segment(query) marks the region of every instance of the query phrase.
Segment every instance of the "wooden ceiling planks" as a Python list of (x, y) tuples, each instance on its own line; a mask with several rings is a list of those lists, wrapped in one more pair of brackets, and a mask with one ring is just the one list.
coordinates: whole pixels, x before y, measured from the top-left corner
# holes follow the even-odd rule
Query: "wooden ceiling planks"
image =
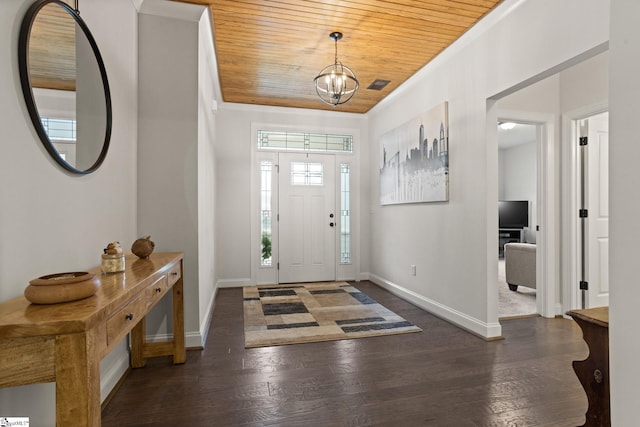
[[(335, 107), (337, 111), (365, 113), (452, 43), (502, 1), (500, 0), (175, 0), (210, 6), (222, 95), (225, 102), (334, 110), (319, 100), (313, 85), (313, 78), (334, 60), (334, 42), (328, 38), (331, 32), (340, 31), (345, 35), (338, 43), (338, 59), (355, 71), (361, 87), (348, 103)], [(365, 89), (376, 79), (390, 80), (389, 85), (380, 91)]]
[(76, 34), (76, 27), (74, 19), (61, 7), (55, 4), (49, 4), (41, 9), (33, 23), (29, 40), (29, 71), (32, 87), (75, 91), (76, 75), (76, 52), (75, 48)]
[[(320, 109), (334, 109), (320, 101), (313, 86), (313, 78), (334, 59), (334, 44), (328, 35), (333, 31), (342, 31), (345, 37), (338, 42), (338, 59), (354, 70), (360, 82), (360, 89), (349, 103), (336, 107), (338, 111), (365, 113), (436, 56), (498, 4), (499, 0), (177, 0), (210, 6), (223, 100), (229, 102)], [(59, 8), (44, 13), (32, 34), (30, 68), (33, 86), (71, 90), (75, 89), (75, 25), (68, 24), (70, 17)], [(389, 85), (379, 92), (365, 89), (376, 79), (390, 80)]]

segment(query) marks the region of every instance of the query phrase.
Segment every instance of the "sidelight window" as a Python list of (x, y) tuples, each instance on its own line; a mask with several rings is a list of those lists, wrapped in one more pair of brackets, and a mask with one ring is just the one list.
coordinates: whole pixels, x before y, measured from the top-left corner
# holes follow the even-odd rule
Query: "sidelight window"
[(261, 221), (261, 266), (266, 267), (272, 266), (272, 241), (273, 237), (272, 232), (272, 177), (273, 163), (270, 161), (262, 161), (260, 165), (261, 177), (260, 203)]
[(340, 164), (340, 264), (351, 264), (350, 237), (350, 166), (348, 163)]

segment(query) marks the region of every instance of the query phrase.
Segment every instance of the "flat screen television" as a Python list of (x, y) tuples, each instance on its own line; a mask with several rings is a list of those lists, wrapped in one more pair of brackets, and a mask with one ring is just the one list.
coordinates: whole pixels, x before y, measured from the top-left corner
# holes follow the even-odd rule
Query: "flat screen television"
[(499, 201), (499, 228), (504, 229), (520, 229), (529, 227), (529, 214), (528, 201)]

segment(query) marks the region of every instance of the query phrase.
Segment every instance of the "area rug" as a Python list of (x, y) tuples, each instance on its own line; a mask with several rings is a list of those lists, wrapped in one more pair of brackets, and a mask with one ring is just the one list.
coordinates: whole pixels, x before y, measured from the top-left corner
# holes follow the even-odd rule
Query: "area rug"
[(506, 282), (505, 268), (505, 264), (504, 260), (499, 260), (498, 271), (498, 314), (499, 318), (524, 317), (536, 315), (537, 311), (536, 304), (536, 290), (521, 286), (515, 292), (510, 290)]
[(252, 286), (243, 288), (244, 306), (244, 328), (246, 348), (347, 339), (415, 332), (422, 330), (389, 310), (346, 282), (323, 282), (286, 285)]

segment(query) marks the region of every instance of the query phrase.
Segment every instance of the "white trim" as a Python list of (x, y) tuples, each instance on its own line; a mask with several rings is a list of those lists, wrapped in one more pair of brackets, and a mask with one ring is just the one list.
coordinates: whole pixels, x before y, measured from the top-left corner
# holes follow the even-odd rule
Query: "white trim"
[(493, 323), (487, 323), (447, 306), (425, 297), (372, 273), (369, 280), (384, 288), (393, 294), (421, 308), (426, 311), (452, 323), (475, 334), (487, 339), (498, 338), (502, 336), (501, 326), (499, 322)]
[(137, 12), (140, 12), (141, 7), (144, 0), (131, 0), (131, 2), (135, 8)]
[(139, 13), (188, 21), (199, 22), (203, 14), (208, 8), (204, 5), (199, 5), (173, 2), (164, 0), (144, 0), (139, 9)]
[(242, 287), (252, 285), (256, 283), (249, 278), (245, 278), (243, 279), (218, 279), (216, 286), (219, 288), (227, 288)]
[(343, 118), (354, 117), (359, 118), (366, 117), (366, 114), (345, 112), (340, 111), (320, 110), (313, 109), (273, 106), (250, 104), (244, 104), (227, 102), (223, 102), (218, 105), (224, 110), (227, 111), (256, 112), (262, 114), (289, 114), (297, 116), (304, 116), (316, 118), (328, 118), (345, 117)]
[[(269, 150), (257, 150), (257, 130), (252, 126), (251, 143), (253, 147), (251, 151), (251, 183), (250, 192), (251, 196), (250, 205), (250, 230), (251, 242), (250, 247), (251, 277), (246, 284), (270, 284), (277, 283), (278, 241), (277, 237), (279, 228), (279, 222), (273, 220), (278, 214), (278, 187), (277, 183), (278, 177), (278, 152)], [(261, 189), (261, 176), (260, 163), (263, 161), (271, 161), (273, 167), (271, 175), (272, 181), (271, 196), (272, 214), (271, 235), (272, 249), (272, 266), (261, 266), (261, 246), (258, 242), (261, 231), (260, 204), (261, 197), (260, 193)]]
[[(200, 331), (185, 332), (185, 348), (204, 348), (204, 344), (206, 339), (206, 334), (203, 335)], [(165, 342), (173, 340), (173, 334), (157, 334), (153, 335), (147, 335), (145, 338), (147, 343), (160, 342)]]
[(128, 348), (125, 343), (128, 341), (122, 340), (117, 346), (118, 350), (114, 349), (113, 351), (118, 351), (122, 350), (122, 356), (114, 358), (112, 362), (108, 364), (104, 370), (102, 369), (105, 364), (101, 364), (101, 379), (100, 383), (101, 397), (101, 404), (105, 400), (129, 368), (129, 353), (124, 349)]
[[(204, 322), (201, 323), (200, 328), (200, 338), (201, 346), (204, 350), (206, 342), (212, 319), (215, 306), (215, 303), (219, 287), (216, 287), (211, 297), (206, 310), (204, 318)], [(195, 347), (189, 343), (186, 347)], [(190, 341), (187, 337), (186, 341)]]
[[(201, 324), (198, 332), (191, 331), (185, 333), (185, 346), (188, 348), (194, 348), (205, 347), (207, 337), (212, 318), (213, 312), (215, 305), (215, 299), (217, 295), (217, 288), (216, 288), (207, 306), (206, 313), (204, 318), (205, 320)], [(147, 335), (145, 338), (146, 342), (164, 342), (173, 340), (173, 334), (155, 334), (153, 335)]]
[(537, 125), (537, 142), (536, 146), (537, 154), (537, 223), (532, 228), (539, 224), (540, 229), (536, 234), (536, 242), (537, 246), (536, 259), (537, 291), (536, 308), (538, 313), (544, 317), (550, 318), (563, 313), (557, 309), (561, 305), (556, 296), (558, 288), (559, 267), (558, 263), (560, 242), (558, 238), (559, 234), (557, 229), (558, 217), (555, 204), (557, 190), (560, 186), (556, 172), (556, 165), (558, 161), (555, 154), (555, 115), (550, 114), (498, 109), (498, 119)]
[(199, 332), (187, 332), (185, 335), (185, 348), (197, 348), (201, 347), (204, 348), (204, 344), (206, 339), (206, 335), (203, 335)]
[[(201, 324), (198, 332), (191, 331), (185, 333), (185, 346), (188, 348), (192, 348), (205, 347), (206, 340), (212, 318), (218, 287), (217, 287), (208, 303), (204, 320)], [(169, 334), (162, 334), (146, 335), (145, 340), (148, 342), (164, 342), (173, 340), (173, 333)]]
[(562, 127), (563, 131), (562, 140), (562, 191), (563, 195), (561, 216), (563, 249), (562, 254), (563, 264), (561, 274), (563, 286), (562, 291), (564, 296), (561, 308), (561, 313), (565, 313), (570, 310), (581, 308), (580, 296), (578, 286), (578, 270), (579, 266), (578, 257), (578, 215), (578, 199), (579, 185), (577, 164), (578, 160), (577, 133), (575, 126), (575, 121), (608, 111), (608, 100), (603, 100), (599, 102), (566, 112), (562, 116)]
[[(277, 269), (274, 275), (260, 274), (260, 247), (258, 238), (260, 227), (259, 208), (258, 204), (260, 199), (259, 191), (260, 184), (259, 161), (269, 159), (277, 165), (279, 161), (279, 153), (288, 151), (274, 149), (264, 150), (257, 147), (257, 130), (287, 131), (296, 132), (342, 134), (353, 136), (352, 152), (314, 152), (313, 154), (334, 156), (336, 162), (334, 172), (336, 179), (335, 185), (336, 211), (339, 211), (340, 183), (340, 174), (339, 167), (340, 163), (350, 163), (351, 233), (351, 264), (339, 264), (340, 254), (339, 240), (336, 244), (335, 248), (336, 270), (336, 277), (347, 278), (357, 277), (357, 272), (360, 267), (360, 216), (361, 200), (360, 159), (363, 141), (361, 137), (361, 129), (356, 127), (336, 127), (325, 125), (321, 126), (277, 123), (251, 122), (251, 190), (250, 213), (251, 223), (250, 227), (251, 243), (250, 251), (251, 265), (251, 278), (243, 280), (235, 279), (219, 281), (219, 286), (226, 287), (233, 287), (256, 284), (270, 284), (278, 282)], [(272, 215), (278, 215), (278, 174), (274, 172), (273, 181), (276, 185), (272, 189)], [(279, 259), (279, 250), (277, 238), (272, 238), (272, 250), (273, 262), (277, 263)], [(278, 107), (272, 107), (279, 112), (304, 113), (309, 115), (309, 110)], [(254, 110), (257, 106), (249, 106), (242, 104), (234, 104), (238, 110)], [(361, 118), (361, 114), (327, 112), (321, 111), (321, 115), (327, 113), (333, 117), (337, 114), (344, 114)], [(278, 221), (273, 221), (272, 226), (272, 236), (279, 236)], [(264, 107), (258, 110), (264, 111)]]

